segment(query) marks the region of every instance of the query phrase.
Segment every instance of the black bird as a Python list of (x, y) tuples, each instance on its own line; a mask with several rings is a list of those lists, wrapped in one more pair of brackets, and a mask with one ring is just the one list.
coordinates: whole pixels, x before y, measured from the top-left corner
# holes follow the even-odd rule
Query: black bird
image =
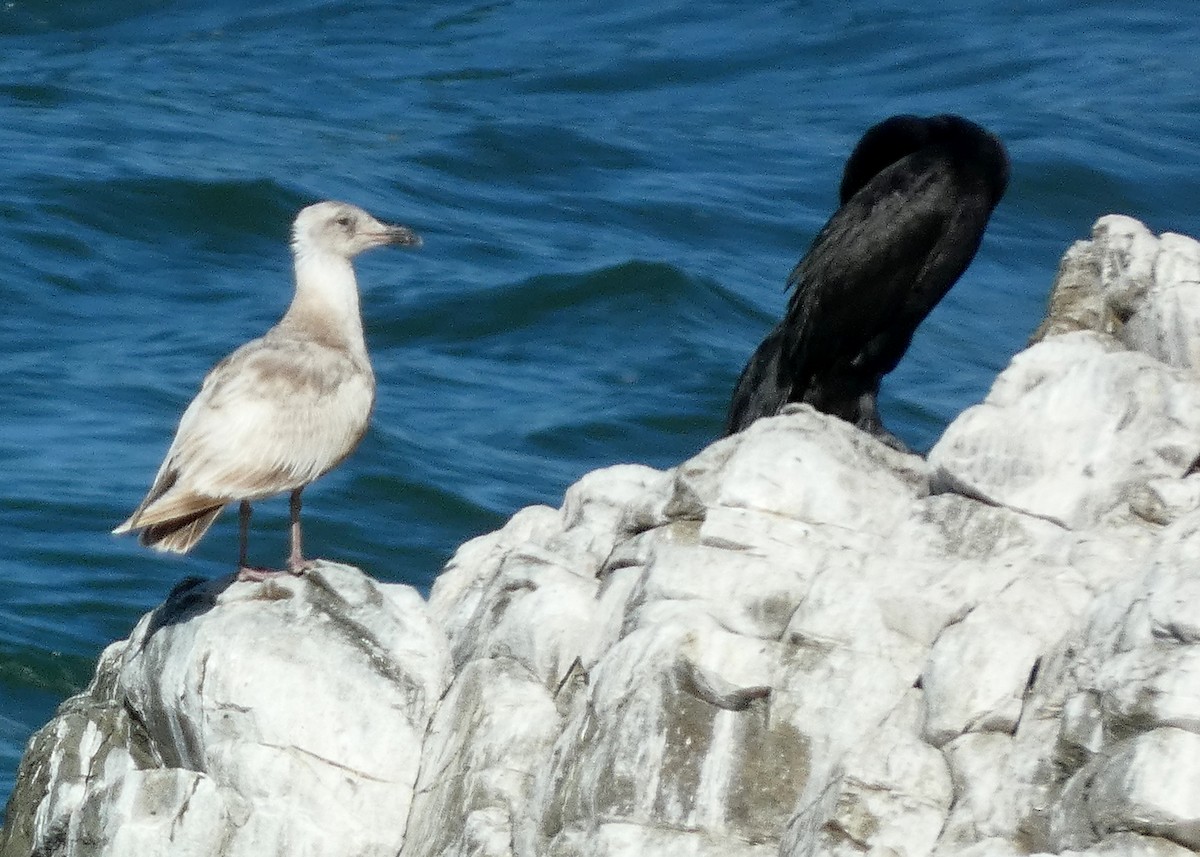
[(900, 450), (906, 447), (883, 427), (876, 399), (883, 376), (897, 367), (917, 327), (959, 278), (976, 253), (989, 218), (1008, 185), (1009, 163), (1002, 142), (977, 124), (952, 114), (923, 118), (904, 114), (886, 119), (867, 130), (845, 164), (840, 190), (840, 205), (787, 279), (793, 290), (785, 316), (753, 354), (736, 384), (727, 419), (726, 435), (739, 432), (760, 417), (774, 415), (790, 402), (802, 402), (852, 423)]

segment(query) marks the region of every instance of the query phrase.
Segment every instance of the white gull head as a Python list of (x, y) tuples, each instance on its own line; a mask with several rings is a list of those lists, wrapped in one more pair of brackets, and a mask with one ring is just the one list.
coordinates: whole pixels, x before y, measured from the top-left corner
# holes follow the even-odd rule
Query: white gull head
[(280, 325), (285, 328), (303, 328), (311, 335), (335, 337), (366, 360), (357, 286), (351, 259), (361, 252), (379, 246), (420, 247), (421, 238), (408, 227), (382, 223), (362, 209), (346, 203), (325, 201), (301, 209), (293, 224), (292, 239), (296, 284), (295, 297)]
[(407, 227), (382, 223), (362, 209), (350, 204), (332, 201), (324, 201), (307, 207), (300, 211), (294, 222), (292, 233), (292, 248), (297, 257), (311, 255), (329, 255), (348, 260), (368, 249), (386, 245), (417, 247), (421, 245), (421, 238)]

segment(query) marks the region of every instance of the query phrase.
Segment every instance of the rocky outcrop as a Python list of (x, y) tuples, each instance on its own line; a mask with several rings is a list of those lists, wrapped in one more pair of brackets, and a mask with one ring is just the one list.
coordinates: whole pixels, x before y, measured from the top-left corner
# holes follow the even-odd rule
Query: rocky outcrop
[(65, 702), (54, 719), (32, 739), (9, 804), (1, 853), (49, 855), (394, 855), (402, 843), (428, 721), (448, 682), (448, 650), (419, 596), (408, 587), (379, 586), (355, 569), (327, 564), (302, 580), (288, 576), (258, 584), (190, 580), (178, 585), (164, 605), (141, 620), (128, 640), (110, 646), (101, 656), (94, 682), (84, 693)]
[(1108, 216), (1065, 256), (1047, 321), (982, 402), (956, 419), (926, 460), (896, 452), (841, 422), (801, 407), (717, 443), (668, 473), (628, 464), (592, 473), (568, 490), (561, 509), (525, 508), (501, 530), (463, 545), (423, 602), (410, 588), (375, 584), (354, 570), (328, 564), (303, 579), (185, 584), (101, 658), (95, 681), (31, 741), (8, 812), (0, 854), (9, 855), (583, 855), (917, 855), (999, 857), (1021, 854), (1170, 855), (1200, 852), (1200, 473), (1200, 245), (1176, 235), (1153, 236), (1133, 220)]

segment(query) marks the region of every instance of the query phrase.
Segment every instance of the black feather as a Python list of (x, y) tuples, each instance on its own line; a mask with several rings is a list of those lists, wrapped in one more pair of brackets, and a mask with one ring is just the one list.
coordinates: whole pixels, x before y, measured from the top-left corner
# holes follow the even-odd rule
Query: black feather
[(774, 415), (789, 402), (802, 402), (846, 420), (896, 446), (904, 446), (884, 429), (876, 406), (881, 379), (900, 362), (918, 325), (956, 282), (975, 255), (991, 213), (1006, 189), (1010, 168), (1003, 145), (995, 136), (962, 117), (944, 115), (927, 118), (896, 115), (866, 131), (846, 162), (840, 189), (841, 205), (818, 234), (809, 251), (792, 272), (787, 283), (794, 289), (785, 315), (751, 357), (737, 382), (728, 414), (726, 435), (742, 430), (759, 417)]

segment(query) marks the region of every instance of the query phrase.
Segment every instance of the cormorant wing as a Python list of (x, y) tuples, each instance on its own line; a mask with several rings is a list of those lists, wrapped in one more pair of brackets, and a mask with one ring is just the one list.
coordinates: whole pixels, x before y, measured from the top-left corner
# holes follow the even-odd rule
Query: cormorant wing
[[(784, 362), (795, 377), (794, 386), (803, 390), (810, 378), (830, 367), (855, 365), (881, 357), (898, 362), (918, 324), (948, 289), (961, 269), (942, 286), (930, 290), (929, 272), (944, 267), (945, 246), (961, 195), (951, 166), (931, 153), (921, 152), (901, 159), (869, 182), (834, 214), (815, 239), (810, 250), (792, 271), (787, 284), (794, 289), (785, 318)], [(882, 369), (881, 375), (894, 368), (894, 362)], [(979, 243), (976, 237), (966, 259)]]

